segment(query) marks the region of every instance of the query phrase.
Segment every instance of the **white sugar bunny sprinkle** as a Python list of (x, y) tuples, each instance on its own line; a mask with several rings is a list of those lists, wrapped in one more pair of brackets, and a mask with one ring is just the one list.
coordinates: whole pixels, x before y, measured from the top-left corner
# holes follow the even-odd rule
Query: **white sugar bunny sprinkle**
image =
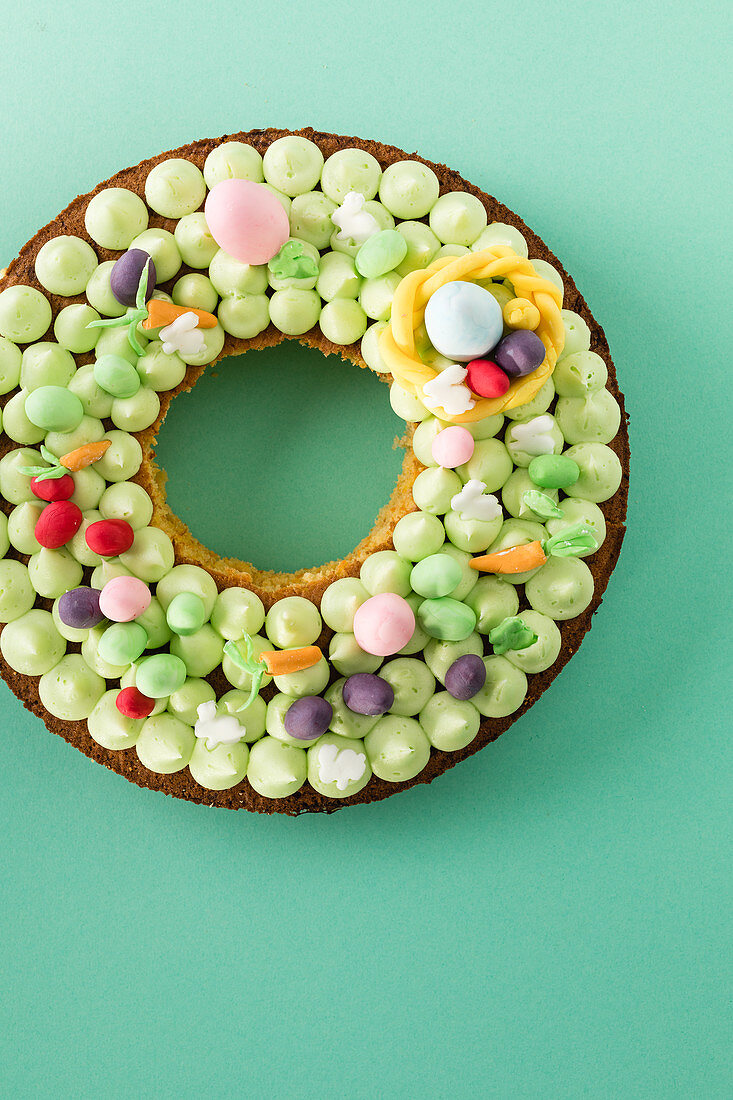
[(440, 408), (449, 416), (459, 415), (475, 408), (475, 400), (471, 391), (465, 383), (467, 368), (455, 362), (444, 369), (433, 379), (422, 386), (423, 402), (432, 410)]
[(177, 352), (186, 355), (196, 355), (205, 348), (205, 337), (198, 327), (198, 316), (192, 312), (188, 312), (179, 316), (169, 325), (160, 330), (159, 337), (163, 343), (163, 353), (170, 354)]
[(478, 479), (470, 479), (459, 492), (451, 498), (451, 508), (463, 519), (471, 519), (483, 521), (490, 521), (502, 515), (502, 509), (496, 496), (492, 494), (485, 494), (486, 484)]

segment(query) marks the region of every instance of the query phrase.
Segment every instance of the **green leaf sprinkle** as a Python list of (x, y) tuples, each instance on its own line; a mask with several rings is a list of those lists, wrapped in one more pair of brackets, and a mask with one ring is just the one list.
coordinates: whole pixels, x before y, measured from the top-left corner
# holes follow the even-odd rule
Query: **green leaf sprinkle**
[(567, 557), (580, 555), (588, 551), (595, 551), (599, 545), (592, 530), (581, 522), (579, 522), (566, 528), (544, 542), (543, 548), (547, 556)]
[(493, 647), (495, 655), (500, 655), (509, 650), (520, 650), (530, 647), (537, 639), (537, 634), (528, 627), (520, 617), (510, 617), (505, 619), (489, 632), (489, 641)]
[(277, 254), (268, 261), (268, 268), (275, 278), (280, 280), (289, 278), (300, 279), (314, 278), (319, 272), (319, 266), (313, 258), (306, 253), (301, 242), (297, 241), (288, 241), (281, 248)]
[(562, 517), (564, 513), (549, 496), (537, 490), (528, 490), (522, 495), (522, 500), (526, 507), (542, 518), (545, 519), (557, 517)]
[(229, 640), (224, 647), (224, 654), (229, 657), (236, 666), (251, 675), (252, 679), (249, 697), (245, 703), (237, 709), (237, 713), (247, 708), (259, 692), (263, 678), (266, 672), (266, 663), (255, 656), (251, 636), (245, 632), (242, 639), (245, 645), (246, 655), (242, 653), (237, 643)]

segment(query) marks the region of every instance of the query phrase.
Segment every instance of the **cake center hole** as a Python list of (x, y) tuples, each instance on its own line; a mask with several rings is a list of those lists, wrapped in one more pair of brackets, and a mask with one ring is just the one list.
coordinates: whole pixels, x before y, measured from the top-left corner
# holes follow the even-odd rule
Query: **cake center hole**
[(387, 387), (371, 373), (288, 339), (276, 347), (225, 358), (204, 373), (190, 393), (179, 395), (171, 404), (156, 445), (157, 464), (167, 472), (167, 502), (198, 540), (218, 555), (251, 561), (258, 569), (291, 572), (346, 556), (370, 530), (378, 513), (389, 498), (402, 468), (403, 449), (393, 449), (393, 439), (404, 431), (404, 423), (391, 410)]

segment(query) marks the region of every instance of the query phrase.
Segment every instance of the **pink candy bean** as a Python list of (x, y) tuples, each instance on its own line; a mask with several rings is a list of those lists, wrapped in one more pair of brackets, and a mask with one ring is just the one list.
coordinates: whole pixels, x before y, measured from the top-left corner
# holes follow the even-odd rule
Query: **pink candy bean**
[(405, 599), (393, 593), (381, 593), (366, 600), (357, 610), (354, 617), (353, 629), (357, 643), (364, 651), (375, 655), (386, 656), (399, 652), (409, 641), (415, 631), (415, 619), (413, 611)]
[(217, 183), (208, 194), (205, 204), (205, 216), (210, 231), (217, 244), (227, 253), (241, 262), (254, 265), (264, 264), (277, 254), (282, 246), (288, 239), (290, 232), (289, 220), (281, 203), (264, 185), (241, 179), (229, 179)]
[(455, 425), (441, 430), (434, 438), (431, 450), (432, 456), (439, 466), (452, 469), (469, 461), (474, 452), (475, 444), (474, 438), (466, 428)]
[(101, 592), (99, 600), (99, 607), (104, 616), (114, 622), (130, 622), (143, 613), (151, 603), (151, 592), (145, 583), (137, 578), (130, 576), (119, 576), (107, 582)]

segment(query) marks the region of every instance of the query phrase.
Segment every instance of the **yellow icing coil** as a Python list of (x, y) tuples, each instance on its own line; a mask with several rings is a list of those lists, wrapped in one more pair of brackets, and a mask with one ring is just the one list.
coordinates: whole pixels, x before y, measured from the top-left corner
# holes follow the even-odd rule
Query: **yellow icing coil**
[(555, 284), (537, 274), (531, 262), (504, 245), (497, 245), (458, 257), (440, 257), (425, 269), (412, 272), (403, 278), (393, 297), (390, 325), (381, 334), (379, 345), (382, 358), (394, 380), (409, 392), (422, 399), (422, 387), (440, 373), (421, 361), (415, 347), (415, 331), (422, 324), (427, 303), (431, 295), (444, 284), (456, 280), (472, 281), (496, 278), (509, 279), (517, 296), (525, 299), (537, 308), (541, 319), (535, 330), (546, 348), (545, 358), (540, 366), (530, 374), (513, 381), (505, 395), (495, 399), (477, 397), (474, 408), (464, 413), (440, 418), (456, 423), (470, 423), (529, 402), (552, 373), (564, 345), (564, 328), (561, 315), (562, 292)]

